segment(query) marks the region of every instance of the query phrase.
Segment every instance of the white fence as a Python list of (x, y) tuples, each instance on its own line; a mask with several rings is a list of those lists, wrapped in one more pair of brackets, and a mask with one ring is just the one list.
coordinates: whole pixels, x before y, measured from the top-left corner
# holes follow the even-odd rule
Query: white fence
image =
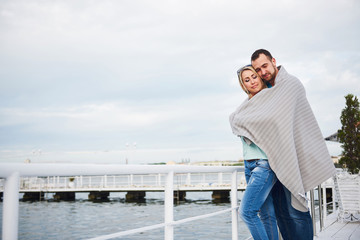
[[(17, 239), (18, 233), (18, 222), (20, 179), (22, 177), (71, 176), (117, 175), (136, 174), (163, 174), (166, 176), (164, 190), (165, 194), (164, 213), (164, 223), (126, 231), (98, 237), (93, 239), (108, 239), (132, 234), (159, 228), (164, 228), (164, 239), (171, 240), (174, 238), (174, 226), (188, 222), (221, 214), (231, 211), (232, 227), (232, 240), (238, 239), (237, 188), (238, 186), (237, 173), (243, 171), (243, 167), (198, 166), (189, 166), (173, 165), (169, 166), (147, 165), (111, 165), (89, 164), (22, 164), (0, 163), (0, 178), (5, 178), (3, 202), (3, 228), (2, 239), (7, 240)], [(231, 177), (231, 208), (213, 213), (175, 221), (173, 216), (174, 206), (173, 198), (174, 186), (174, 177), (175, 173), (179, 174), (200, 173), (230, 173)]]
[[(140, 175), (136, 174), (116, 175), (90, 176), (74, 176), (70, 177), (66, 176), (28, 177), (20, 177), (20, 192), (76, 192), (99, 191), (119, 192), (134, 191), (164, 191), (166, 183), (166, 174), (162, 174), (144, 174)], [(230, 190), (231, 188), (232, 173), (222, 172), (217, 173), (175, 173), (174, 178), (174, 189), (178, 191), (201, 191), (224, 190)], [(237, 186), (239, 190), (244, 190), (246, 186), (246, 182), (244, 172), (238, 172), (237, 180)], [(3, 191), (4, 179), (0, 179), (0, 191)]]

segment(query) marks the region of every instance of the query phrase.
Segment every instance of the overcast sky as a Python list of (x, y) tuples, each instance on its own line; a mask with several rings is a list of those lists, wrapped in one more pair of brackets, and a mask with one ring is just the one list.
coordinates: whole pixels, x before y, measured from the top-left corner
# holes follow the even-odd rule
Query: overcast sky
[[(242, 148), (239, 138), (233, 135), (227, 118), (246, 97), (238, 83), (236, 73), (238, 68), (250, 62), (250, 56), (257, 48), (267, 48), (277, 60), (278, 65), (283, 65), (289, 73), (298, 77), (304, 85), (311, 105), (324, 137), (334, 133), (341, 127), (340, 116), (345, 104), (344, 96), (350, 93), (360, 97), (360, 0), (301, 0), (297, 1), (285, 0), (272, 1), (266, 0), (233, 1), (221, 0), (141, 1), (137, 0), (65, 1), (1, 0), (0, 5), (0, 162), (24, 162), (28, 157), (33, 162), (70, 162), (125, 163), (127, 158), (130, 164), (190, 160), (191, 162), (217, 160), (239, 160), (242, 156)], [(330, 154), (335, 155), (342, 153), (339, 144), (328, 143)]]

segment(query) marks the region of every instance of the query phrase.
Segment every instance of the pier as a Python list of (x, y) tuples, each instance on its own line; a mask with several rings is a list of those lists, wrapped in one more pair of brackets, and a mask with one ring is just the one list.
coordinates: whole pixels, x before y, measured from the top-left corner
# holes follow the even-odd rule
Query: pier
[[(165, 192), (166, 174), (125, 174), (123, 175), (84, 176), (69, 176), (25, 177), (21, 177), (19, 192), (24, 194), (22, 200), (28, 200), (33, 201), (46, 199), (47, 193), (55, 193), (54, 200), (74, 201), (76, 193), (88, 192), (88, 200), (107, 200), (111, 192), (126, 192), (126, 201), (139, 201), (144, 200), (146, 196), (146, 192)], [(212, 198), (216, 200), (229, 199), (231, 187), (231, 173), (182, 173), (174, 175), (174, 200), (184, 200), (187, 192), (212, 191)], [(237, 175), (238, 182), (237, 187), (238, 191), (244, 191), (246, 186), (245, 176), (243, 172), (238, 172)], [(0, 192), (3, 192), (4, 179), (0, 179)]]
[[(63, 195), (67, 195), (69, 201), (76, 192), (89, 192), (89, 199), (107, 199), (109, 192), (119, 192), (136, 193), (132, 197), (142, 198), (146, 196), (146, 192), (155, 191), (164, 191), (164, 223), (141, 227), (136, 229), (132, 229), (93, 238), (94, 239), (109, 239), (161, 228), (164, 228), (164, 239), (172, 240), (174, 236), (174, 229), (177, 225), (223, 214), (230, 214), (231, 218), (232, 240), (238, 239), (238, 232), (237, 228), (238, 222), (238, 203), (237, 192), (245, 189), (245, 183), (243, 167), (209, 167), (187, 166), (139, 166), (80, 164), (0, 164), (0, 178), (3, 178), (0, 185), (3, 192), (3, 239), (17, 239), (19, 192), (40, 197), (47, 193), (55, 193), (56, 198), (62, 200)], [(339, 222), (337, 213), (340, 202), (335, 195), (334, 181), (330, 179), (310, 192), (310, 207), (314, 225), (315, 239), (360, 239), (360, 222)], [(231, 202), (231, 208), (220, 211), (183, 219), (175, 221), (173, 216), (174, 206), (174, 199), (185, 198), (188, 191), (213, 191), (212, 197), (229, 198)], [(332, 214), (328, 215), (329, 208)], [(316, 200), (319, 206), (315, 206)]]
[[(63, 176), (69, 179), (75, 176), (103, 176), (132, 175), (146, 175), (163, 176), (159, 179), (164, 179), (164, 186), (157, 186), (158, 190), (164, 191), (164, 222), (160, 224), (151, 225), (135, 229), (118, 232), (113, 234), (96, 237), (92, 239), (109, 239), (161, 228), (164, 229), (164, 238), (168, 240), (174, 239), (174, 229), (177, 225), (223, 214), (230, 214), (232, 238), (233, 240), (237, 239), (238, 233), (238, 216), (237, 211), (238, 199), (237, 192), (238, 182), (237, 178), (238, 172), (244, 172), (243, 167), (205, 166), (180, 166), (130, 165), (80, 164), (28, 164), (0, 163), (0, 178), (5, 178), (4, 187), (2, 229), (3, 231), (2, 236), (4, 240), (13, 239), (18, 239), (19, 205), (20, 178), (28, 177), (33, 179), (33, 177), (47, 178), (49, 176)], [(230, 197), (231, 207), (227, 209), (193, 217), (186, 218), (179, 220), (174, 220), (174, 192), (179, 190), (176, 184), (179, 174), (186, 176), (190, 173), (216, 173), (218, 177), (225, 173), (230, 173), (231, 184)], [(202, 186), (203, 191), (223, 187), (212, 184), (210, 184), (215, 186)], [(64, 192), (64, 190), (72, 187), (72, 185), (66, 184), (60, 189)], [(107, 187), (109, 182), (107, 178), (102, 187)], [(40, 188), (31, 190), (34, 192), (39, 192)]]

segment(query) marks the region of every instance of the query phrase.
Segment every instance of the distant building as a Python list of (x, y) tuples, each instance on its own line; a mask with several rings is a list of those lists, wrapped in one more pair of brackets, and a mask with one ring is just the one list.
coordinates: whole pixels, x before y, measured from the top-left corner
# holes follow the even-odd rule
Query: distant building
[(174, 161), (170, 161), (165, 164), (167, 165), (174, 165), (178, 164)]
[(214, 161), (207, 161), (197, 162), (191, 163), (191, 165), (204, 166), (234, 166), (243, 165), (243, 160), (235, 161), (227, 160), (223, 161), (218, 160)]
[(334, 164), (338, 164), (339, 162), (340, 156), (331, 156), (331, 158)]
[(328, 141), (339, 142), (338, 135), (337, 131), (336, 133), (333, 134), (325, 138), (325, 141)]

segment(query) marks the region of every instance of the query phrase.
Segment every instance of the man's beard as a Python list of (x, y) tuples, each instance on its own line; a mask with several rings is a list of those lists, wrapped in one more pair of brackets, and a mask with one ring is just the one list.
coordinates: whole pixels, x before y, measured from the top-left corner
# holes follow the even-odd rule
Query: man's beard
[(275, 81), (276, 76), (276, 72), (273, 73), (269, 75), (272, 77), (268, 80), (268, 82), (272, 82)]
[(273, 66), (274, 70), (274, 72), (273, 73), (269, 73), (270, 75), (270, 79), (268, 80), (264, 80), (267, 82), (274, 83), (276, 76), (276, 67)]

